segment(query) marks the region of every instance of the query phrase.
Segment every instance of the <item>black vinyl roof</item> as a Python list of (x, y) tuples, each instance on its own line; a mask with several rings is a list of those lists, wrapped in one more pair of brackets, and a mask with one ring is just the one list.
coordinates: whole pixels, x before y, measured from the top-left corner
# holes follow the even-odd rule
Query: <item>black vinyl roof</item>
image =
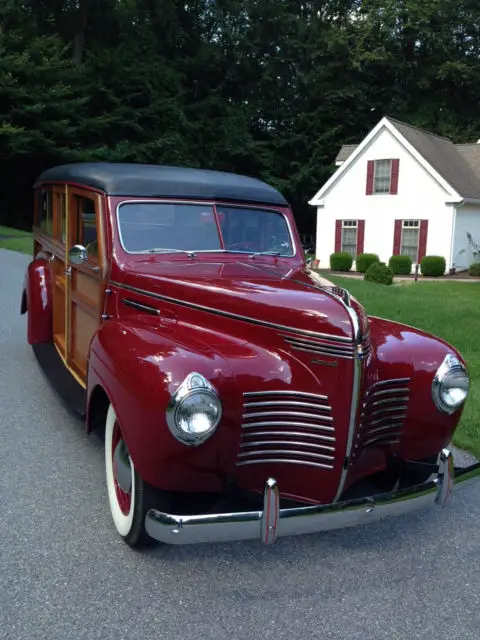
[(225, 172), (161, 165), (117, 163), (77, 163), (54, 167), (45, 171), (38, 177), (36, 184), (55, 181), (80, 184), (101, 190), (112, 196), (194, 198), (220, 200), (242, 201), (285, 206), (287, 202), (282, 194), (268, 184), (254, 178)]

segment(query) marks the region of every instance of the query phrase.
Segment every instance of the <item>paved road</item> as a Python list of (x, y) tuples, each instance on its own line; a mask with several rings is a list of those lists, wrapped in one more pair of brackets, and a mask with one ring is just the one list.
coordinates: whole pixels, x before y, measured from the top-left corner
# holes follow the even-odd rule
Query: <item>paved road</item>
[(280, 540), (276, 546), (266, 548), (255, 542), (189, 547), (158, 547), (142, 554), (130, 550), (119, 540), (110, 521), (103, 478), (102, 449), (98, 441), (84, 437), (81, 424), (72, 419), (48, 387), (25, 340), (26, 322), (19, 315), (20, 290), (27, 258), (0, 249), (0, 395), (3, 406), (0, 419), (0, 639), (19, 640), (116, 640), (180, 638), (184, 640), (235, 639), (334, 639), (365, 640), (390, 639), (466, 640), (480, 637), (480, 499), (473, 487), (460, 494), (447, 511), (432, 509), (410, 517), (327, 534)]

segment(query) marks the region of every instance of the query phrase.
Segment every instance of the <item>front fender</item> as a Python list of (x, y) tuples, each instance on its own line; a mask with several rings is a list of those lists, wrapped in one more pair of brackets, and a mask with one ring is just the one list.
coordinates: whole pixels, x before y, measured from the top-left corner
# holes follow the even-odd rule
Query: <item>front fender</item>
[(452, 415), (448, 415), (439, 411), (434, 404), (432, 396), (432, 382), (436, 372), (448, 353), (454, 354), (464, 363), (461, 354), (453, 347), (442, 339), (410, 326), (379, 318), (370, 317), (370, 327), (374, 356), (374, 364), (369, 373), (372, 384), (375, 379), (381, 380), (399, 378), (410, 378), (408, 410), (404, 425), (402, 440), (398, 454), (407, 459), (421, 459), (441, 450), (449, 444), (463, 412), (463, 407)]
[(28, 309), (27, 333), (27, 337), (29, 344), (47, 343), (53, 341), (53, 313), (52, 294), (51, 271), (48, 261), (43, 258), (32, 261), (28, 266), (25, 275), (22, 296), (21, 313), (25, 313)]
[[(234, 386), (228, 362), (214, 348), (198, 343), (189, 335), (187, 344), (176, 335), (174, 341), (168, 334), (168, 329), (154, 327), (146, 322), (110, 320), (102, 326), (92, 340), (89, 365), (88, 402), (97, 384), (102, 386), (113, 405), (136, 469), (144, 480), (162, 489), (174, 491), (221, 491), (225, 489), (225, 479), (233, 472), (240, 435), (238, 420), (241, 415), (241, 398)], [(172, 394), (191, 371), (197, 371), (206, 377), (216, 388), (221, 398), (228, 397), (228, 403), (224, 403), (222, 420), (215, 434), (200, 447), (190, 447), (180, 443), (171, 433), (166, 423), (166, 408)]]

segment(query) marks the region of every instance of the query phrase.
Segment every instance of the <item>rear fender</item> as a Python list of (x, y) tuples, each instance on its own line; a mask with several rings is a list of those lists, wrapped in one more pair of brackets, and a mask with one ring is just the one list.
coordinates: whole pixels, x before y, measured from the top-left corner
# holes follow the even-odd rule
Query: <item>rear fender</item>
[(51, 271), (49, 263), (46, 259), (41, 258), (31, 262), (28, 266), (24, 279), (21, 307), (21, 315), (28, 311), (27, 334), (28, 343), (32, 345), (35, 344), (52, 342), (53, 338), (53, 313), (52, 294)]

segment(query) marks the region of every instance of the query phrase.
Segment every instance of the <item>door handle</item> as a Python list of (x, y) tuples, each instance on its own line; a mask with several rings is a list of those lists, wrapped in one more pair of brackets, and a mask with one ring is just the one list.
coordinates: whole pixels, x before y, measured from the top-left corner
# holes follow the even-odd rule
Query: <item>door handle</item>
[(98, 266), (94, 266), (90, 265), (87, 264), (88, 269), (89, 269), (97, 273), (101, 270), (100, 269)]
[(65, 270), (65, 272), (64, 272), (67, 277), (70, 277), (71, 275), (71, 266), (68, 266)]

